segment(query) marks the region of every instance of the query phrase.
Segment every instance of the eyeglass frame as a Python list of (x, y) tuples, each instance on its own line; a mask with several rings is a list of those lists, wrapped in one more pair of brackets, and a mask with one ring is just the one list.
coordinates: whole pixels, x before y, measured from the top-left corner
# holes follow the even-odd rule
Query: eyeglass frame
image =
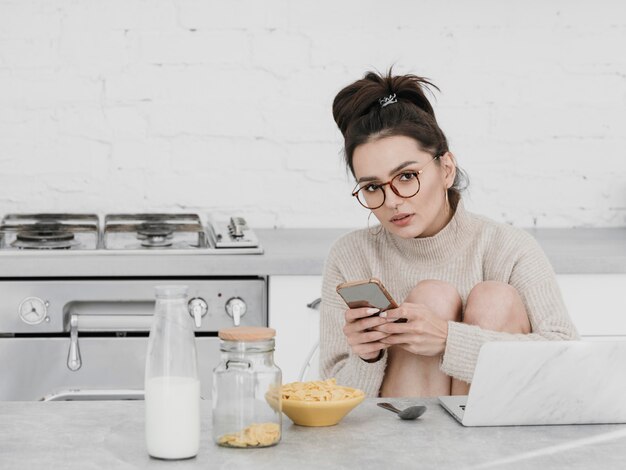
[[(383, 199), (380, 205), (373, 207), (368, 207), (363, 204), (360, 200), (358, 196), (359, 192), (367, 186), (363, 186), (356, 190), (351, 193), (357, 200), (361, 206), (369, 210), (375, 210), (383, 206), (386, 200), (386, 192), (384, 186), (388, 185), (396, 196), (406, 199), (413, 197), (418, 194), (421, 188), (421, 183), (419, 180), (419, 175), (421, 175), (426, 167), (431, 163), (436, 160), (438, 160), (446, 154), (441, 154), (435, 156), (419, 170), (416, 173), (416, 178), (418, 183), (418, 187), (417, 191), (413, 194), (409, 196), (402, 196), (391, 182), (401, 174), (401, 172), (397, 174), (392, 178), (388, 181), (384, 183), (378, 184), (379, 187), (382, 191), (383, 195)], [(356, 188), (361, 183), (357, 183)]]

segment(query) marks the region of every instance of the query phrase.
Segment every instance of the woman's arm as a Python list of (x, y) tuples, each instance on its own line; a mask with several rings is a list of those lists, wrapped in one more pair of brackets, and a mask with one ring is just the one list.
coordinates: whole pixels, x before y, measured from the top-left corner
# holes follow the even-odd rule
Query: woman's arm
[(332, 250), (325, 267), (322, 291), (322, 300), (320, 310), (320, 369), (322, 378), (336, 377), (338, 384), (357, 388), (363, 390), (367, 396), (378, 396), (386, 365), (386, 354), (383, 353), (382, 358), (375, 362), (366, 362), (353, 352), (348, 344), (344, 331), (346, 306), (336, 292), (336, 286), (346, 280), (335, 263)]
[(534, 238), (524, 233), (524, 249), (517, 258), (510, 275), (509, 284), (516, 288), (524, 304), (532, 330), (531, 334), (515, 334), (491, 331), (476, 326), (458, 322), (449, 322), (447, 340), (441, 368), (447, 374), (464, 381), (471, 382), (480, 348), (484, 343), (491, 341), (514, 340), (574, 340), (580, 338), (567, 312), (553, 269), (544, 253)]
[[(442, 371), (453, 377), (471, 383), (480, 347), (486, 342), (508, 340), (561, 340), (578, 339), (578, 334), (567, 313), (552, 267), (534, 238), (524, 232), (517, 232), (517, 250), (513, 253), (504, 253), (497, 249), (491, 257), (495, 262), (485, 267), (485, 276), (506, 281), (517, 290), (522, 300), (531, 328), (531, 334), (516, 334), (484, 329), (478, 326), (452, 321), (446, 321), (438, 317), (426, 305), (405, 303), (398, 308), (386, 312), (388, 319), (392, 321), (398, 318), (406, 318), (409, 322), (402, 324), (389, 323), (376, 329), (392, 334), (381, 341), (390, 344), (396, 344), (415, 354), (428, 356), (443, 355), (441, 366)], [(510, 271), (502, 267), (511, 266)], [(506, 262), (508, 255), (511, 262)]]

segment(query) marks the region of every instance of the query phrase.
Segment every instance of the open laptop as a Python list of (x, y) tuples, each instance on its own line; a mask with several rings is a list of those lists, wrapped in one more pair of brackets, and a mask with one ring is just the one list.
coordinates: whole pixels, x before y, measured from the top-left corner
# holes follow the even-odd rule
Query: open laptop
[(469, 396), (444, 396), (439, 399), (444, 408), (465, 426), (626, 423), (626, 337), (624, 341), (537, 341), (489, 342), (482, 346), (479, 354)]

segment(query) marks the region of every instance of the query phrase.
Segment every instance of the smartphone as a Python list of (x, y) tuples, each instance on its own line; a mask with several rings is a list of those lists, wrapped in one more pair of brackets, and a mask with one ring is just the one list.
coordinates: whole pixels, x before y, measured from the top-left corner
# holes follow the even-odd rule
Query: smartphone
[(381, 282), (381, 281), (375, 278), (365, 280), (355, 281), (343, 283), (337, 286), (336, 291), (350, 308), (361, 308), (365, 307), (378, 308), (382, 312), (393, 308), (397, 308), (398, 306)]

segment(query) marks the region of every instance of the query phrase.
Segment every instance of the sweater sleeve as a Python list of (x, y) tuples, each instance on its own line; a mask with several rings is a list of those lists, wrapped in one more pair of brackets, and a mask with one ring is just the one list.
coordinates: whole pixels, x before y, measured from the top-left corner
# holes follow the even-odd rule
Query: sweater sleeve
[(338, 265), (340, 260), (340, 250), (333, 249), (327, 259), (324, 271), (322, 294), (322, 300), (320, 308), (320, 371), (323, 379), (335, 377), (339, 384), (360, 389), (368, 396), (373, 397), (377, 396), (383, 379), (387, 359), (386, 352), (380, 361), (368, 363), (352, 352), (343, 333), (343, 328), (345, 324), (345, 312), (347, 308), (340, 297), (336, 292), (336, 286), (346, 280)]
[(452, 321), (448, 323), (448, 338), (440, 369), (452, 377), (471, 383), (479, 351), (483, 344), (490, 341), (535, 340), (571, 340), (578, 339), (578, 334), (568, 314), (553, 270), (547, 258), (538, 244), (531, 235), (526, 235), (522, 243), (522, 252), (516, 260), (510, 275), (509, 284), (516, 288), (526, 308), (531, 327), (531, 334), (515, 334), (486, 330), (477, 326)]

